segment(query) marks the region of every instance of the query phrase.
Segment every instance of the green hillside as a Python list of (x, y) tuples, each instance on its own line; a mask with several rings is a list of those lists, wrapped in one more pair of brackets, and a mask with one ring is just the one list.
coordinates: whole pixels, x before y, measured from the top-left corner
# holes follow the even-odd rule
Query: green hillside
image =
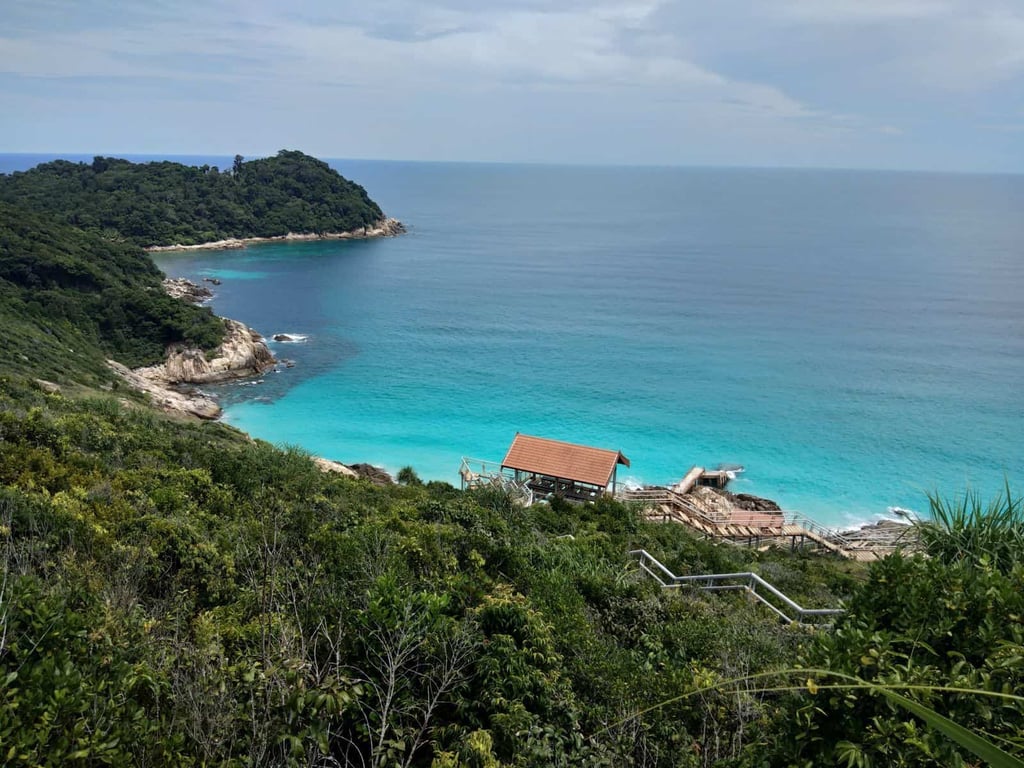
[(623, 505), (513, 507), (501, 496), (464, 494), (442, 483), (389, 488), (320, 473), (303, 454), (250, 443), (222, 424), (184, 425), (99, 395), (70, 399), (7, 380), (0, 385), (0, 527), (7, 547), (3, 652), (0, 673), (10, 676), (0, 698), (0, 737), (10, 765), (306, 765), (314, 758), (344, 765), (629, 765), (638, 749), (662, 754), (652, 765), (677, 765), (707, 723), (727, 734), (739, 712), (728, 695), (710, 694), (721, 714), (708, 714), (703, 698), (677, 703), (630, 722), (632, 712), (678, 695), (707, 675), (724, 677), (786, 663), (808, 637), (782, 627), (739, 597), (668, 596), (631, 566), (627, 549), (644, 545), (678, 570), (768, 568), (810, 601), (832, 601), (851, 586), (827, 561), (718, 548), (694, 540), (677, 527), (644, 525)]
[(64, 222), (111, 239), (120, 239), (142, 246), (203, 243), (229, 238), (277, 236), (289, 233), (318, 233), (346, 231), (372, 224), (384, 218), (381, 210), (362, 187), (342, 177), (325, 163), (297, 151), (280, 151), (276, 156), (244, 162), (239, 158), (233, 168), (197, 167), (171, 162), (132, 163), (126, 160), (98, 157), (90, 164), (59, 160), (39, 165), (29, 171), (0, 176), (0, 199), (31, 210), (51, 212)]
[[(760, 676), (777, 669), (822, 668), (892, 686), (1023, 756), (1024, 702), (903, 687), (937, 685), (1013, 694), (1024, 686), (1021, 627), (1024, 574), (1020, 555), (993, 562), (960, 547), (954, 557), (892, 557), (865, 570), (820, 556), (754, 551), (700, 541), (678, 525), (640, 522), (634, 511), (613, 501), (578, 507), (556, 502), (521, 509), (498, 493), (463, 493), (440, 482), (389, 487), (319, 472), (302, 452), (277, 450), (216, 423), (184, 424), (105, 394), (50, 395), (17, 378), (0, 378), (0, 658), (0, 749), (4, 765), (222, 765), (531, 766), (657, 766), (978, 765), (971, 754), (875, 693), (828, 687), (848, 681), (813, 672)], [(677, 573), (758, 571), (807, 606), (828, 606), (845, 597), (851, 610), (831, 633), (786, 627), (741, 593), (668, 592), (638, 571), (627, 551), (647, 548)]]
[(113, 243), (101, 237), (56, 222), (50, 215), (31, 213), (0, 202), (0, 323), (4, 338), (4, 371), (54, 377), (106, 376), (103, 361), (108, 356), (132, 367), (160, 361), (168, 344), (184, 341), (208, 350), (217, 346), (224, 336), (223, 322), (209, 310), (169, 298), (161, 287), (162, 275), (145, 252), (133, 245)]

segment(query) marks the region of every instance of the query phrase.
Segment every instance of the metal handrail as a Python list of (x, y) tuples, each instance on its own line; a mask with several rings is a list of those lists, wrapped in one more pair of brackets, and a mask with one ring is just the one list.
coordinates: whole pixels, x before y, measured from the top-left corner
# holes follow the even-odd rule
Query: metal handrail
[(719, 525), (722, 521), (708, 515), (675, 491), (667, 489), (645, 489), (621, 491), (619, 495), (624, 501), (641, 501), (670, 504), (674, 504), (682, 508), (689, 514), (711, 525)]
[(784, 517), (786, 524), (799, 526), (810, 532), (822, 537), (839, 547), (845, 549), (849, 549), (853, 547), (852, 543), (833, 528), (830, 528), (819, 523), (813, 519), (801, 513), (795, 512), (783, 512)]
[[(804, 608), (756, 573), (750, 572), (719, 574), (708, 574), (677, 576), (644, 549), (630, 550), (630, 555), (638, 558), (641, 569), (660, 583), (664, 588), (677, 588), (687, 585), (692, 585), (703, 591), (717, 591), (744, 590), (789, 624), (795, 623), (802, 626), (824, 626), (805, 621), (804, 619), (839, 615), (844, 613), (844, 609), (812, 609)], [(795, 616), (791, 615), (759, 593), (758, 588), (762, 589), (782, 603)]]
[(531, 488), (524, 482), (516, 480), (512, 471), (505, 468), (495, 461), (485, 460), (463, 457), (461, 461), (459, 472), (463, 489), (480, 486), (486, 484), (497, 486), (518, 495), (523, 506), (527, 507), (531, 506), (534, 500), (534, 494)]
[(469, 457), (462, 457), (460, 467), (460, 475), (464, 470), (478, 474), (494, 475), (499, 474), (506, 476), (511, 477), (511, 470), (504, 469), (499, 461), (479, 459)]

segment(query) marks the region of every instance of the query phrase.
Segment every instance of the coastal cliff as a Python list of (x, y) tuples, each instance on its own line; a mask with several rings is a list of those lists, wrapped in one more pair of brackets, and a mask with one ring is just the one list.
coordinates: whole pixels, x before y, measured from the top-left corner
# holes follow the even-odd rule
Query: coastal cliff
[(276, 361), (260, 334), (236, 320), (224, 319), (226, 334), (223, 342), (210, 358), (200, 349), (191, 346), (175, 345), (168, 349), (166, 359), (159, 364), (135, 369), (137, 374), (153, 382), (169, 385), (216, 383), (258, 375), (272, 368)]
[[(149, 395), (154, 404), (167, 411), (178, 412), (204, 419), (217, 419), (221, 414), (221, 408), (212, 398), (194, 389), (182, 389), (188, 385), (217, 383), (259, 375), (273, 368), (277, 361), (270, 351), (262, 335), (237, 320), (221, 317), (224, 327), (224, 340), (209, 356), (200, 348), (194, 345), (178, 343), (167, 348), (164, 360), (157, 364), (131, 369), (112, 360), (107, 360), (107, 365), (130, 386)], [(213, 297), (210, 289), (183, 278), (163, 280), (163, 288), (169, 296), (185, 303), (195, 304)]]
[(220, 417), (222, 410), (216, 401), (200, 392), (192, 391), (178, 391), (162, 381), (151, 379), (113, 360), (107, 360), (107, 366), (130, 387), (149, 396), (150, 402), (163, 411), (191, 416), (205, 420), (213, 420)]

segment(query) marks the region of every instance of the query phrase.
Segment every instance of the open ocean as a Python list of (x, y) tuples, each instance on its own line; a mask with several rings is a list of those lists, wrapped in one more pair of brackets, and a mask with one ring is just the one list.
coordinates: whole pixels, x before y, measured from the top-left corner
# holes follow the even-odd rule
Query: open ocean
[[(161, 255), (156, 261), (170, 276), (221, 278), (212, 307), (267, 334), (304, 333), (305, 344), (271, 344), (276, 355), (296, 364), (255, 383), (218, 387), (228, 421), (256, 436), (347, 462), (369, 461), (393, 471), (411, 464), (423, 478), (455, 482), (461, 456), (500, 460), (516, 431), (622, 450), (633, 462), (622, 476), (644, 483), (676, 482), (691, 465), (743, 464), (732, 490), (769, 496), (783, 505), (835, 526), (879, 517), (892, 505), (925, 511), (928, 493), (998, 492), (1006, 481), (1024, 493), (1024, 176), (789, 170), (584, 167), (331, 161), (410, 229), (397, 239), (256, 246), (237, 251)], [(0, 172), (29, 167), (44, 157), (0, 156)], [(187, 160), (230, 166), (230, 158), (194, 157)]]

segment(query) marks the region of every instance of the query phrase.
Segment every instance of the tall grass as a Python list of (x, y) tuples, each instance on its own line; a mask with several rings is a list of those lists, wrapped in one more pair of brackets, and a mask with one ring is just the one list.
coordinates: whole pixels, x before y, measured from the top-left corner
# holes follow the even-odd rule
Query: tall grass
[(929, 555), (947, 563), (970, 562), (991, 566), (1006, 574), (1016, 565), (1024, 562), (1024, 499), (1014, 496), (1008, 483), (1003, 490), (986, 504), (976, 492), (970, 491), (949, 501), (937, 495), (929, 495), (931, 518), (915, 521), (922, 546)]
[[(1018, 756), (1006, 751), (983, 732), (966, 728), (928, 706), (903, 695), (910, 692), (953, 693), (997, 700), (1009, 705), (1024, 703), (1024, 697), (1012, 692), (903, 683), (879, 683), (827, 669), (794, 668), (756, 674), (727, 680), (717, 680), (706, 686), (699, 687), (635, 712), (631, 717), (638, 718), (658, 708), (714, 690), (739, 695), (793, 692), (804, 692), (813, 696), (823, 691), (843, 691), (854, 696), (859, 693), (880, 694), (895, 706), (920, 718), (930, 728), (946, 737), (967, 752), (973, 754), (991, 768), (1024, 768), (1024, 761)], [(775, 679), (784, 680), (791, 677), (806, 678), (801, 684), (759, 685)], [(847, 744), (846, 753), (852, 755), (859, 751), (859, 746), (849, 742), (841, 742)], [(849, 757), (846, 765), (870, 765), (870, 762)], [(621, 726), (624, 720), (601, 729), (599, 733)], [(999, 738), (1003, 745), (1017, 749), (1013, 742)], [(823, 682), (829, 678), (838, 679), (839, 683)], [(918, 740), (916, 747), (928, 749)], [(751, 682), (759, 683), (752, 687)]]

